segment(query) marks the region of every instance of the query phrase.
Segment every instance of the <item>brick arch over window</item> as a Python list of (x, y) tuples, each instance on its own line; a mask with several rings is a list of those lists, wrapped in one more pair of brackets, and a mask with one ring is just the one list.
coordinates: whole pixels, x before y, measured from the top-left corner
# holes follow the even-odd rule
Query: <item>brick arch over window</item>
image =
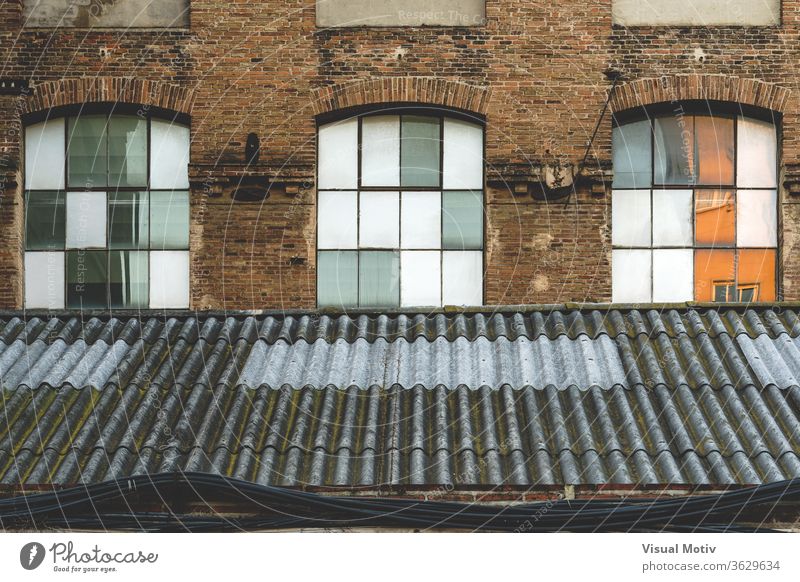
[(156, 107), (190, 115), (192, 107), (193, 91), (172, 84), (156, 81), (119, 77), (87, 77), (45, 82), (35, 85), (25, 102), (24, 113), (30, 113), (67, 105), (98, 102), (109, 102), (132, 103)]
[(485, 115), (488, 107), (490, 88), (445, 79), (430, 77), (392, 77), (370, 80), (361, 80), (318, 88), (314, 91), (313, 100), (314, 114), (319, 115), (346, 108), (385, 103), (412, 103), (436, 105)]

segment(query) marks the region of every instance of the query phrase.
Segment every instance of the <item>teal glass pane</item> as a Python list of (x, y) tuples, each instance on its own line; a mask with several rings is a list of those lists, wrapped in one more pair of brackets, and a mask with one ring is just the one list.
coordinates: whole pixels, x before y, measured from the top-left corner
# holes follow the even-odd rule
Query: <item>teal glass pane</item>
[(87, 115), (76, 118), (70, 118), (68, 125), (68, 183), (70, 187), (90, 189), (96, 187), (102, 187), (107, 185), (107, 136), (106, 132), (107, 120), (106, 116)]
[(358, 306), (358, 251), (319, 251), (318, 256), (317, 270), (318, 284), (318, 307), (329, 307), (344, 308)]
[(147, 249), (149, 239), (149, 220), (148, 197), (147, 192), (117, 192), (109, 194), (109, 215), (108, 219), (109, 229), (109, 248), (116, 249)]
[(654, 130), (654, 182), (658, 185), (688, 185), (695, 184), (694, 121), (692, 116), (684, 116), (676, 115), (656, 119)]
[(440, 149), (441, 145), (440, 120), (434, 117), (412, 116), (401, 116), (401, 186), (438, 187), (440, 183)]
[(116, 187), (147, 187), (147, 125), (146, 120), (130, 116), (112, 116), (109, 121), (108, 130), (108, 157), (109, 185)]
[(481, 191), (448, 191), (443, 193), (442, 228), (442, 244), (444, 249), (462, 250), (469, 249), (483, 249), (483, 196)]
[(651, 155), (652, 131), (649, 119), (640, 122), (630, 123), (613, 129), (612, 143), (613, 153), (613, 168), (614, 174), (613, 187), (629, 189), (642, 188), (650, 188), (652, 181), (652, 160)]
[(112, 308), (147, 308), (149, 304), (148, 291), (149, 284), (148, 265), (148, 253), (144, 251), (110, 251), (110, 299)]
[(108, 305), (107, 294), (107, 269), (108, 251), (93, 251), (77, 250), (67, 252), (67, 307), (77, 309), (106, 309)]
[(360, 251), (359, 256), (359, 307), (399, 307), (400, 293), (400, 276), (399, 267), (400, 263), (399, 252), (391, 251)]
[(65, 245), (65, 203), (66, 197), (64, 192), (27, 192), (25, 203), (25, 240), (26, 250), (56, 250), (63, 249)]
[(174, 249), (185, 250), (189, 248), (189, 194), (185, 191), (176, 191), (172, 192), (150, 192), (150, 241), (151, 249), (162, 250)]

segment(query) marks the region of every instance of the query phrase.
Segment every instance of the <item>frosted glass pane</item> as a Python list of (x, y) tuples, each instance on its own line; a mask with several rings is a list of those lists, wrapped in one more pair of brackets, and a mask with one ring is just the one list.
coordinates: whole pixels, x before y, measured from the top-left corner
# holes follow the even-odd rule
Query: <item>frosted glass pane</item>
[(445, 118), (444, 125), (443, 189), (470, 189), (481, 190), (483, 186), (483, 127), (465, 121)]
[(65, 244), (65, 200), (66, 196), (64, 192), (27, 192), (25, 200), (25, 240), (26, 250), (56, 250), (63, 249)]
[(118, 192), (109, 194), (109, 248), (122, 249), (148, 249), (149, 235), (148, 194), (144, 192)]
[(69, 187), (84, 188), (102, 187), (107, 185), (107, 126), (108, 120), (107, 116), (86, 115), (76, 118), (70, 118), (68, 125), (68, 174)]
[(443, 248), (456, 250), (477, 249), (483, 248), (483, 197), (482, 192), (462, 191), (443, 192), (442, 229), (442, 242)]
[(693, 117), (689, 116), (672, 116), (655, 119), (654, 164), (654, 184), (677, 185), (694, 183), (695, 179)]
[(691, 190), (654, 190), (653, 195), (653, 246), (692, 246), (693, 239), (692, 220), (692, 209), (693, 199)]
[(359, 242), (360, 247), (389, 248), (397, 248), (399, 244), (400, 216), (399, 192), (361, 192), (359, 206), (360, 219)]
[(773, 190), (738, 190), (737, 195), (737, 246), (744, 247), (777, 247), (777, 192)]
[(440, 162), (441, 128), (439, 118), (418, 116), (402, 116), (401, 123), (401, 186), (431, 186), (438, 187), (440, 183)]
[(400, 182), (400, 116), (369, 116), (362, 119), (362, 173), (361, 178), (363, 186), (399, 186)]
[(441, 306), (441, 253), (437, 251), (402, 251), (401, 256), (401, 306), (407, 307), (422, 306)]
[(66, 271), (66, 307), (73, 309), (108, 309), (108, 252), (97, 250), (78, 250), (67, 252)]
[(144, 251), (111, 251), (109, 268), (110, 282), (110, 304), (112, 308), (148, 308), (148, 280), (149, 276), (148, 263), (148, 253)]
[(30, 252), (25, 254), (25, 308), (30, 309), (63, 309), (65, 304), (64, 252)]
[(152, 249), (164, 250), (171, 249), (189, 249), (189, 192), (151, 192), (150, 197), (150, 245)]
[(483, 304), (483, 262), (482, 251), (444, 251), (442, 259), (442, 305), (479, 306)]
[(344, 308), (358, 306), (358, 251), (323, 251), (318, 253), (317, 271), (318, 275), (318, 287), (317, 302), (319, 307), (331, 307)]
[(652, 250), (636, 250), (620, 249), (612, 251), (612, 301), (618, 303), (638, 303), (651, 301), (651, 270)]
[(189, 304), (189, 251), (158, 251), (150, 253), (150, 308), (187, 308)]
[(640, 246), (649, 247), (651, 243), (651, 223), (650, 190), (612, 190), (612, 244), (616, 246)]
[(358, 184), (358, 120), (354, 118), (342, 122), (330, 124), (320, 127), (318, 138), (318, 177), (320, 189), (330, 188), (335, 189), (356, 188)]
[(35, 189), (61, 189), (65, 187), (64, 179), (65, 157), (65, 127), (63, 118), (59, 118), (29, 126), (25, 129), (25, 187), (30, 190)]
[(188, 170), (190, 147), (190, 133), (189, 128), (173, 122), (155, 119), (151, 120), (150, 185), (151, 189), (184, 190), (189, 189)]
[(400, 285), (400, 268), (399, 253), (390, 251), (360, 251), (359, 256), (359, 305), (363, 307), (395, 307), (399, 305)]
[(107, 215), (106, 192), (68, 192), (66, 200), (66, 248), (98, 248), (106, 246), (106, 233)]
[(742, 187), (773, 188), (777, 186), (776, 176), (777, 164), (776, 157), (777, 143), (775, 126), (771, 123), (740, 117), (738, 121), (737, 134), (737, 186)]
[(653, 302), (683, 302), (692, 300), (694, 291), (693, 276), (694, 253), (692, 249), (662, 249), (653, 251)]
[(109, 121), (108, 136), (109, 168), (109, 185), (116, 187), (147, 187), (147, 123), (145, 119), (128, 116), (112, 116)]
[(320, 192), (318, 198), (318, 249), (357, 249), (357, 211), (358, 201), (356, 192)]
[(652, 131), (649, 119), (640, 122), (630, 123), (613, 129), (612, 143), (613, 151), (614, 188), (650, 188), (652, 177), (651, 167), (652, 163), (651, 154)]
[(402, 196), (401, 209), (402, 214), (401, 223), (401, 247), (407, 249), (437, 249), (441, 247), (441, 194), (437, 192), (404, 192)]

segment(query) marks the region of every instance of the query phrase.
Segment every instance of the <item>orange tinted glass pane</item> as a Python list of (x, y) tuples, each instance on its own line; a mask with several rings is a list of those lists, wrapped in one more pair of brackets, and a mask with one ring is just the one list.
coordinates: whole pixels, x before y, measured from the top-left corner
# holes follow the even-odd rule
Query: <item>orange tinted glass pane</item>
[(735, 239), (735, 215), (734, 192), (729, 190), (696, 190), (695, 195), (695, 236), (696, 244), (700, 246), (733, 246)]
[(722, 288), (723, 296), (726, 292), (726, 286), (731, 285), (735, 278), (735, 250), (713, 250), (695, 250), (695, 301), (714, 301), (718, 288)]
[(734, 181), (734, 132), (732, 119), (718, 117), (698, 116), (695, 120), (695, 132), (697, 164), (697, 183), (713, 185), (732, 185)]
[[(774, 301), (776, 297), (775, 272), (776, 264), (776, 249), (749, 249), (738, 251), (738, 286), (740, 290), (740, 296), (747, 298), (753, 297), (752, 301)], [(748, 291), (748, 288), (754, 288), (754, 291)]]

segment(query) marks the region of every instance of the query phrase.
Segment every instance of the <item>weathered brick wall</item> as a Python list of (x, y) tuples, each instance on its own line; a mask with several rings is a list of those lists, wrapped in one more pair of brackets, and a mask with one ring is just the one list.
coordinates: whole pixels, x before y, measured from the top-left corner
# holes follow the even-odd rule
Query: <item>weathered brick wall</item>
[[(622, 92), (637, 80), (694, 74), (761, 81), (756, 86), (789, 89), (779, 104), (784, 114), (782, 159), (788, 184), (800, 184), (800, 136), (797, 130), (796, 65), (800, 0), (783, 0), (783, 26), (770, 28), (640, 28), (629, 30), (611, 26), (611, 0), (571, 0), (562, 2), (487, 0), (487, 26), (474, 28), (338, 28), (333, 31), (316, 29), (314, 0), (288, 0), (279, 2), (192, 1), (190, 30), (44, 31), (19, 30), (19, 3), (5, 3), (0, 8), (2, 77), (30, 78), (37, 104), (84, 99), (81, 89), (64, 96), (59, 85), (46, 83), (64, 78), (101, 77), (120, 83), (125, 78), (159, 82), (160, 96), (150, 100), (181, 102), (192, 114), (192, 307), (226, 309), (313, 307), (315, 303), (315, 114), (354, 104), (397, 100), (398, 95), (435, 104), (449, 104), (487, 116), (486, 300), (489, 304), (610, 300), (610, 199), (601, 184), (610, 164), (610, 120), (603, 122), (588, 159), (588, 178), (578, 181), (577, 193), (565, 202), (537, 202), (528, 194), (512, 194), (502, 183), (535, 186), (542, 163), (575, 165), (581, 160), (611, 84), (602, 73), (611, 66), (624, 74)], [(793, 250), (796, 219), (795, 198), (782, 191), (782, 284), (786, 299), (800, 299), (800, 262)], [(19, 241), (0, 254), (0, 307), (21, 307)], [(19, 240), (19, 209), (10, 212), (5, 199), (19, 199), (19, 187), (6, 190), (0, 216), (3, 240)], [(233, 201), (231, 193), (238, 186), (274, 184), (265, 202)], [(248, 132), (259, 134), (262, 152), (258, 166), (244, 167), (243, 149)], [(15, 169), (23, 162), (14, 148), (4, 145), (16, 160)], [(35, 93), (46, 86), (50, 102)], [(6, 106), (3, 121), (17, 115)]]

